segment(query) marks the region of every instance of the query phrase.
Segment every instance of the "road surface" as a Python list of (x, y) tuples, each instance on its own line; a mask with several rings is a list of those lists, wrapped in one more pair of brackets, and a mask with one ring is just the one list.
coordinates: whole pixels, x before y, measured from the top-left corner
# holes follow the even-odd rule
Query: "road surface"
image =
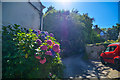
[(74, 78), (72, 79), (85, 78), (83, 79), (88, 78), (94, 78), (98, 80), (109, 78), (117, 78), (119, 77), (120, 79), (120, 77), (119, 73), (120, 74), (119, 70), (115, 68), (111, 65), (109, 65), (109, 64), (105, 66), (106, 65), (100, 64), (102, 63), (98, 60), (91, 60), (87, 61), (83, 60), (81, 55), (76, 55), (69, 57), (62, 60), (64, 65), (66, 66), (66, 69), (64, 71), (64, 78)]

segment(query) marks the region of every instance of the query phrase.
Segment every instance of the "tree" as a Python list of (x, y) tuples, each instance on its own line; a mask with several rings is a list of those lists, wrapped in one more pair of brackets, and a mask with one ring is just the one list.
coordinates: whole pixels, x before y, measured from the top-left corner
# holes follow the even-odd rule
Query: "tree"
[(55, 36), (60, 43), (61, 43), (61, 47), (63, 48), (63, 52), (67, 54), (67, 53), (72, 54), (72, 52), (75, 53), (79, 53), (84, 51), (85, 49), (85, 44), (88, 43), (92, 43), (94, 39), (94, 36), (98, 36), (95, 34), (93, 37), (92, 33), (93, 34), (92, 26), (93, 26), (92, 22), (93, 22), (92, 18), (89, 17), (88, 14), (81, 15), (76, 12), (71, 11), (73, 12), (62, 10), (52, 10), (54, 9), (51, 10), (47, 13), (44, 15), (44, 30), (48, 30), (46, 31), (51, 32), (55, 34)]
[(53, 9), (54, 10), (56, 9), (52, 6), (50, 6), (46, 9), (48, 10), (44, 13), (46, 13)]
[(120, 41), (120, 24), (116, 24), (119, 32), (118, 39), (119, 43)]
[(78, 10), (73, 8), (72, 11), (74, 13), (78, 13), (79, 11)]
[(116, 26), (111, 27), (113, 28), (108, 28), (107, 32), (109, 40), (117, 40), (118, 38), (119, 30), (119, 26), (118, 28), (119, 25)]

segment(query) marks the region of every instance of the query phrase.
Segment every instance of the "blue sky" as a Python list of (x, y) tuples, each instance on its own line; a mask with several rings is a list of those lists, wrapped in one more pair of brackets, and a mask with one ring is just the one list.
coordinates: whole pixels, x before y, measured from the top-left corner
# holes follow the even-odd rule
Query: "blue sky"
[(112, 25), (116, 25), (117, 22), (118, 24), (118, 2), (65, 2), (67, 3), (63, 2), (42, 2), (43, 5), (47, 7), (44, 9), (44, 13), (51, 4), (54, 8), (55, 6), (55, 9), (60, 10), (64, 9), (67, 10), (72, 10), (73, 8), (78, 10), (80, 14), (87, 13), (88, 13), (88, 17), (89, 15), (92, 19), (92, 16), (95, 20), (96, 21), (92, 24), (97, 25), (101, 28), (108, 28), (114, 26)]

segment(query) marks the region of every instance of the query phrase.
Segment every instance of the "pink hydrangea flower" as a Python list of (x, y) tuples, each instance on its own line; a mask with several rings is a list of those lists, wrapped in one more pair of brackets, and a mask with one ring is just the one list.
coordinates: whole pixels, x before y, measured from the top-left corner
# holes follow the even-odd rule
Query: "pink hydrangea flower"
[(39, 29), (38, 31), (38, 35), (40, 35), (41, 31)]
[(47, 44), (52, 45), (52, 41), (51, 40), (47, 40)]
[(34, 58), (41, 59), (41, 57), (39, 56), (34, 56), (36, 57)]
[(41, 46), (41, 50), (47, 50), (47, 46), (46, 45), (42, 45), (44, 46)]
[(45, 34), (48, 35), (48, 33), (49, 32), (45, 31)]
[(42, 58), (39, 62), (42, 64), (44, 64), (46, 62), (46, 58), (44, 57), (43, 61)]
[(57, 44), (53, 45), (53, 49), (52, 47), (53, 51), (58, 52), (60, 47), (58, 46), (60, 45)]
[(52, 73), (49, 73), (49, 76), (52, 76)]
[(43, 42), (39, 39), (38, 39), (35, 41), (39, 44), (37, 45), (41, 45), (42, 43)]
[(50, 32), (50, 36), (53, 37), (55, 35), (51, 33)]
[(60, 49), (58, 49), (57, 53), (60, 53)]
[(51, 55), (52, 57), (52, 52), (50, 51), (46, 51), (45, 54), (47, 55)]

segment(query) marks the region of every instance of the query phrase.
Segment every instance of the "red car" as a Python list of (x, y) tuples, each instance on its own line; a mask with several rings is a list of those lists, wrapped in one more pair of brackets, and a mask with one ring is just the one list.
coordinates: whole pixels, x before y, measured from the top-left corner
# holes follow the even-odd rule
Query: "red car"
[(114, 43), (109, 45), (108, 45), (104, 52), (101, 53), (100, 58), (101, 62), (104, 64), (106, 64), (106, 61), (108, 63), (112, 63), (118, 66), (119, 64), (120, 66), (120, 43)]

